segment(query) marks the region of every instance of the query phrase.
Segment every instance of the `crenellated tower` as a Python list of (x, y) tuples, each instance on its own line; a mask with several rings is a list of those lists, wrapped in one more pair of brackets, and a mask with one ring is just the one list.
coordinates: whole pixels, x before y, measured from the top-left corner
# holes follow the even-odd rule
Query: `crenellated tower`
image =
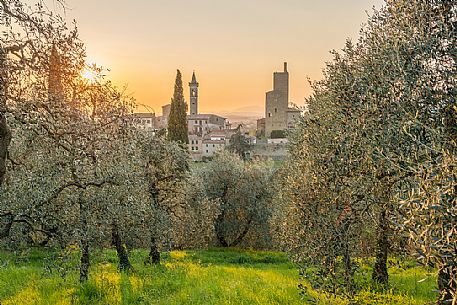
[(273, 90), (266, 93), (266, 102), (265, 125), (265, 132), (268, 139), (271, 135), (272, 131), (277, 130), (286, 130), (288, 126), (287, 125), (288, 115), (289, 83), (289, 74), (287, 68), (287, 64), (285, 61), (284, 66), (284, 70), (281, 72), (274, 72), (273, 77)]

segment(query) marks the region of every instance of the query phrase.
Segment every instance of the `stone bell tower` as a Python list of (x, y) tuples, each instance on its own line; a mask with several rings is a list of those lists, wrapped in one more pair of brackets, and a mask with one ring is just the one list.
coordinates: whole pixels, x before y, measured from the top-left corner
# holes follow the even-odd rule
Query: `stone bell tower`
[(193, 72), (192, 79), (193, 80), (189, 83), (190, 91), (190, 115), (194, 115), (198, 114), (198, 88), (199, 84), (196, 80), (195, 72)]

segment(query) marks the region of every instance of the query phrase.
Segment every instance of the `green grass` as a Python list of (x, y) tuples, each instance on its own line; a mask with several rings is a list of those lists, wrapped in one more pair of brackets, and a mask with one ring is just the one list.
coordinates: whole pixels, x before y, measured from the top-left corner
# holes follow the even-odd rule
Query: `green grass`
[[(58, 254), (35, 249), (19, 255), (0, 251), (0, 304), (148, 304), (305, 304), (300, 298), (298, 287), (299, 282), (297, 267), (288, 261), (286, 254), (276, 252), (227, 249), (212, 249), (204, 251), (174, 251), (162, 255), (162, 264), (158, 266), (144, 266), (143, 262), (148, 252), (141, 250), (131, 251), (130, 257), (136, 272), (121, 275), (116, 268), (117, 259), (115, 251), (110, 250), (98, 251), (92, 254), (90, 280), (83, 287), (78, 284), (77, 251), (71, 251), (57, 259)], [(405, 269), (391, 268), (392, 291), (384, 293), (366, 290), (357, 296), (359, 304), (422, 304), (433, 301), (437, 295), (432, 292), (434, 284), (434, 275), (419, 267), (411, 266)], [(348, 304), (348, 302), (337, 299), (330, 299), (317, 295), (323, 304)]]

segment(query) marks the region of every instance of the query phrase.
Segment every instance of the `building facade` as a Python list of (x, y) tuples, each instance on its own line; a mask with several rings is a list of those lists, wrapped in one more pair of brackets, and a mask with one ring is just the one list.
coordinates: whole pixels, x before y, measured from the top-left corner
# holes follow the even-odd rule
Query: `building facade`
[(289, 93), (289, 74), (287, 70), (287, 63), (284, 63), (284, 72), (274, 72), (273, 77), (273, 90), (266, 93), (265, 122), (265, 131), (266, 137), (270, 137), (272, 130), (283, 130), (287, 129), (287, 116)]
[(155, 113), (135, 113), (131, 116), (133, 117), (133, 122), (139, 129), (148, 130), (154, 130), (155, 128), (155, 124), (156, 118)]
[(262, 118), (257, 120), (256, 133), (256, 137), (261, 138), (261, 137), (265, 137), (265, 118)]
[(285, 62), (283, 72), (274, 72), (273, 77), (273, 90), (266, 93), (265, 114), (265, 121), (258, 121), (258, 132), (263, 134), (263, 130), (266, 137), (270, 139), (272, 131), (284, 131), (295, 127), (295, 122), (299, 118), (301, 111), (297, 109), (289, 107), (289, 74), (287, 68), (287, 63)]
[(160, 130), (161, 129), (167, 129), (168, 127), (168, 121), (171, 109), (171, 104), (165, 104), (167, 105), (162, 106), (162, 115), (156, 117), (156, 121), (155, 128)]
[(219, 139), (212, 139), (210, 134), (215, 131), (224, 132), (226, 127), (226, 119), (222, 117), (212, 114), (197, 114), (193, 115), (188, 115), (188, 121), (189, 151), (194, 161), (200, 161), (206, 158), (212, 157), (216, 151), (218, 151), (222, 143), (217, 142), (207, 142), (210, 141), (219, 141)]
[(217, 115), (211, 114), (197, 114), (193, 115), (188, 115), (187, 119), (188, 123), (188, 129), (189, 135), (194, 135), (203, 136), (213, 130), (222, 130), (226, 128), (226, 118)]

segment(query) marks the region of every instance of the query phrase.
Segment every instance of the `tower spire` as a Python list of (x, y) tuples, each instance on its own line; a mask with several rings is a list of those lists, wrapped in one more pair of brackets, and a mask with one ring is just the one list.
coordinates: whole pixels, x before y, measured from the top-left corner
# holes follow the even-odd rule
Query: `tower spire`
[(196, 82), (198, 84), (196, 80), (195, 71), (193, 71), (192, 78), (192, 79), (191, 83), (195, 84)]
[(196, 79), (195, 72), (196, 71), (193, 71), (192, 78), (191, 82), (189, 83), (190, 91), (190, 115), (194, 115), (198, 114), (198, 88), (199, 84)]

